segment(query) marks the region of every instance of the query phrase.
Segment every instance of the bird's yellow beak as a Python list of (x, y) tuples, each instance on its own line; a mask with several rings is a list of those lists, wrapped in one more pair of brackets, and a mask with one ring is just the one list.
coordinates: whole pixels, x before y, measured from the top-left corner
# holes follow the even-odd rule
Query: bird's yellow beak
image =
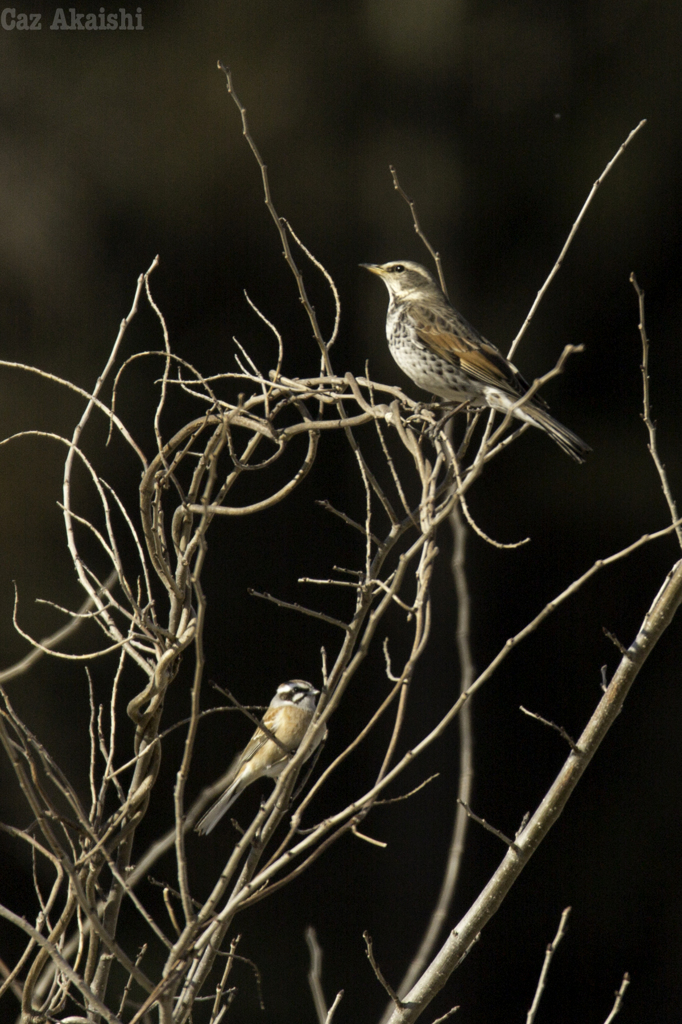
[(383, 276), (384, 272), (382, 267), (378, 265), (374, 264), (366, 263), (360, 263), (359, 266), (368, 270), (371, 272), (380, 276)]

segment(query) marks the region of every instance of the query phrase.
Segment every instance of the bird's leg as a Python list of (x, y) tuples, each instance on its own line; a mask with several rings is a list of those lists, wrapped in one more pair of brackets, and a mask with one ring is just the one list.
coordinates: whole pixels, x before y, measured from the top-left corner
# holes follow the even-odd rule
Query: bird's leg
[(419, 419), (424, 411), (432, 412), (440, 408), (441, 402), (436, 400), (436, 396), (432, 396), (435, 401), (429, 402), (420, 402), (415, 405), (408, 418), (408, 422), (414, 419)]

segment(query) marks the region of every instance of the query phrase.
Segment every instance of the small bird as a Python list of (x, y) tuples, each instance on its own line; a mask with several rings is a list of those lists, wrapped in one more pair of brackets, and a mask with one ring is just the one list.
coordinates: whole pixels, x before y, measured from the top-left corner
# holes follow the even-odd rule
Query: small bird
[[(359, 264), (380, 277), (388, 289), (390, 300), (387, 314), (386, 331), (390, 351), (397, 364), (419, 387), (453, 403), (467, 402), (474, 407), (489, 407), (505, 414), (529, 389), (529, 385), (513, 364), (492, 344), (476, 331), (452, 306), (430, 273), (420, 264), (410, 261), (397, 261), (380, 264)], [(543, 430), (571, 457), (581, 464), (592, 449), (575, 434), (551, 416), (543, 399), (535, 395), (513, 413), (514, 417)]]
[[(287, 752), (261, 729), (257, 729), (244, 749), (236, 756), (225, 777), (225, 791), (196, 824), (195, 830), (202, 835), (209, 834), (247, 786), (263, 777), (276, 778), (284, 769), (305, 736), (316, 707), (319, 691), (306, 681), (295, 679), (280, 684), (262, 720), (263, 724), (276, 736)], [(308, 752), (306, 761), (326, 736), (325, 730), (320, 733), (315, 745)]]

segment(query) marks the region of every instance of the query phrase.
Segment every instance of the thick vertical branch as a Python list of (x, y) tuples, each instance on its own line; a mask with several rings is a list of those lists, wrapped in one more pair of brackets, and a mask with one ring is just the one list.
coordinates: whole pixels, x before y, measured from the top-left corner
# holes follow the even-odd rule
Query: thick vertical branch
[(535, 851), (559, 817), (572, 793), (604, 738), (618, 716), (628, 693), (649, 655), (671, 622), (682, 600), (682, 559), (668, 575), (650, 608), (635, 639), (625, 653), (605, 693), (577, 743), (577, 752), (572, 751), (535, 813), (517, 837), (496, 872), (469, 910), (452, 931), (437, 955), (404, 999), (405, 1007), (395, 1010), (390, 1017), (390, 1024), (410, 1024), (418, 1019), (435, 996), (443, 987), (481, 931), (496, 912)]

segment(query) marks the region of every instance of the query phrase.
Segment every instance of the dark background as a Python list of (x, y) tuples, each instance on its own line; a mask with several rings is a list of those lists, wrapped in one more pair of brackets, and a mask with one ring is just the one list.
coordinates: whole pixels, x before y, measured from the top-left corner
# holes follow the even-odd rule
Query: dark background
[[(628, 0), (546, 3), (470, 0), (251, 2), (143, 5), (143, 32), (50, 32), (54, 6), (44, 5), (41, 32), (0, 31), (0, 335), (3, 359), (33, 363), (91, 389), (132, 299), (137, 276), (160, 254), (152, 285), (176, 350), (208, 373), (233, 368), (233, 334), (267, 367), (275, 345), (245, 305), (243, 288), (279, 327), (287, 345), (285, 373), (313, 373), (319, 360), (261, 193), (260, 177), (215, 61), (227, 62), (270, 171), (275, 205), (336, 279), (344, 311), (334, 366), (398, 384), (417, 397), (388, 356), (383, 336), (386, 295), (356, 264), (400, 258), (428, 261), (387, 170), (394, 163), (443, 262), (453, 303), (505, 351), (548, 273), (594, 180), (640, 118), (649, 122), (608, 177), (515, 359), (529, 379), (550, 368), (567, 342), (587, 347), (545, 391), (557, 416), (594, 446), (588, 464), (579, 468), (535, 430), (495, 463), (470, 495), (479, 525), (502, 542), (530, 535), (533, 543), (511, 552), (470, 540), (474, 655), (479, 669), (551, 597), (598, 558), (666, 524), (667, 514), (641, 422), (640, 345), (631, 271), (646, 290), (653, 399), (661, 452), (678, 498), (682, 490), (679, 437), (682, 88), (682, 13), (677, 5)], [(471, 954), (423, 1019), (430, 1020), (459, 1002), (461, 1022), (525, 1020), (542, 959), (565, 905), (574, 906), (568, 936), (557, 954), (538, 1021), (605, 1020), (625, 969), (633, 976), (620, 1020), (663, 1024), (681, 1019), (680, 621), (648, 661), (621, 716), (559, 822)], [(241, 966), (235, 1020), (314, 1021), (302, 929), (314, 923), (325, 951), (324, 985), (329, 1000), (344, 987), (337, 1021), (376, 1021), (385, 1000), (365, 958), (361, 931), (370, 930), (384, 972), (396, 985), (422, 932), (438, 888), (452, 817), (457, 753), (454, 729), (405, 779), (401, 791), (436, 770), (442, 775), (410, 803), (377, 810), (364, 830), (389, 844), (387, 851), (344, 839), (300, 881), (240, 919), (241, 949), (262, 971), (266, 1011), (259, 1011), (250, 968)], [(473, 809), (510, 835), (541, 797), (566, 753), (561, 740), (518, 712), (519, 703), (579, 733), (599, 696), (600, 667), (616, 668), (618, 653), (601, 628), (629, 644), (676, 553), (670, 537), (603, 572), (512, 655), (475, 699), (476, 757)], [(319, 680), (319, 646), (334, 651), (338, 636), (246, 596), (247, 585), (299, 598), (298, 575), (328, 576), (331, 564), (356, 565), (359, 547), (313, 504), (322, 497), (349, 511), (358, 506), (357, 475), (342, 443), (331, 441), (287, 512), (214, 525), (206, 575), (208, 676), (253, 702), (268, 702), (276, 682), (294, 675)], [(81, 599), (65, 546), (59, 509), (61, 470), (53, 442), (25, 439), (0, 449), (0, 624), (3, 667), (28, 650), (10, 623), (16, 579), (22, 625), (40, 636), (63, 621), (35, 597), (75, 607)], [(82, 667), (50, 661), (12, 685), (10, 696), (74, 775), (87, 764), (87, 685)], [(418, 670), (406, 743), (420, 737), (450, 703), (457, 683), (451, 585), (444, 560), (436, 575), (433, 638)], [(0, 374), (1, 437), (29, 427), (70, 433), (81, 409), (74, 397), (5, 367)], [(386, 690), (379, 654), (364, 665), (322, 758), (328, 762)], [(219, 772), (250, 730), (241, 722), (214, 717), (204, 728), (191, 795)], [(499, 842), (473, 826), (451, 927), (504, 855)], [(195, 886), (201, 894), (219, 871), (232, 838), (228, 827), (189, 845)], [(120, 409), (150, 451), (147, 414), (158, 367), (133, 372)], [(181, 740), (170, 741), (143, 841), (169, 823)], [(30, 865), (22, 847), (3, 839), (3, 882), (32, 918)], [(337, 808), (376, 772), (379, 749), (368, 743), (319, 812)], [(130, 333), (125, 353), (161, 344), (154, 318), (143, 310)], [(134, 505), (137, 471), (112, 451), (108, 471)], [(28, 822), (5, 762), (4, 818)], [(187, 713), (189, 658), (168, 705), (169, 720)], [(332, 307), (312, 271), (313, 298), (327, 330)], [(15, 934), (3, 929), (3, 958), (12, 962)], [(155, 872), (173, 881), (170, 861)], [(244, 796), (244, 818), (259, 797)]]

